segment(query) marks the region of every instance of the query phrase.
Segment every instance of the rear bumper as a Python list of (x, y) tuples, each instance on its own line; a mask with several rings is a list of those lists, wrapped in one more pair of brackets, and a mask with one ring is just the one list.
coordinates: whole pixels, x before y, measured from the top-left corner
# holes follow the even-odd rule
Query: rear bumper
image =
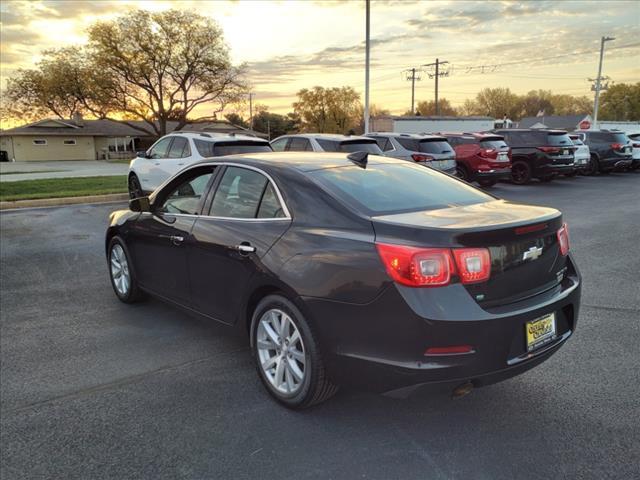
[(536, 168), (534, 172), (534, 176), (541, 176), (554, 175), (568, 173), (576, 171), (577, 167), (576, 163), (564, 164), (557, 164), (549, 163), (540, 165)]
[(505, 180), (511, 178), (511, 168), (507, 168), (497, 169), (498, 168), (490, 170), (476, 171), (475, 174), (475, 178), (479, 180)]
[[(435, 301), (424, 302), (424, 296), (414, 289), (390, 284), (377, 299), (366, 305), (347, 304), (312, 298), (302, 299), (319, 332), (327, 355), (329, 373), (337, 383), (378, 392), (387, 392), (429, 385), (435, 388), (448, 388), (469, 381), (478, 386), (497, 382), (521, 373), (539, 364), (555, 353), (575, 331), (579, 310), (581, 283), (579, 274), (571, 262), (569, 272), (560, 285), (537, 296), (508, 305), (483, 310), (460, 284), (430, 290)], [(556, 313), (556, 337), (549, 343), (531, 352), (527, 352), (525, 336), (526, 323), (552, 312)], [(424, 351), (431, 346), (448, 346), (471, 345), (474, 350), (470, 353), (451, 355), (425, 356)], [(421, 304), (415, 299), (422, 297)]]
[(628, 167), (632, 165), (633, 160), (630, 155), (627, 157), (612, 157), (601, 159), (599, 161), (600, 168), (611, 169), (623, 169)]

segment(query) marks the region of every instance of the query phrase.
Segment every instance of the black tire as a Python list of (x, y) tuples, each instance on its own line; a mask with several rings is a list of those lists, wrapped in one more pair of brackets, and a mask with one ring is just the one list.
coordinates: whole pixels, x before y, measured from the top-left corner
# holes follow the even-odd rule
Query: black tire
[(512, 163), (512, 169), (511, 173), (512, 177), (512, 183), (519, 185), (525, 185), (530, 182), (532, 173), (530, 165), (525, 161), (521, 160), (517, 160)]
[(128, 182), (128, 186), (129, 196), (131, 199), (143, 197), (144, 193), (141, 187), (140, 181), (135, 173), (132, 173), (129, 177)]
[[(134, 303), (144, 299), (144, 293), (140, 290), (132, 264), (130, 254), (123, 240), (119, 236), (114, 236), (109, 243), (107, 258), (109, 273), (112, 287), (119, 300), (125, 303)], [(115, 250), (117, 245), (120, 247), (127, 263), (129, 279), (128, 287), (125, 291), (121, 291), (117, 285), (114, 276), (112, 265)]]
[[(297, 307), (286, 298), (280, 295), (269, 295), (260, 301), (252, 316), (251, 327), (252, 351), (259, 377), (270, 395), (281, 404), (292, 409), (304, 409), (323, 402), (333, 396), (339, 388), (331, 382), (327, 375), (318, 339), (311, 326)], [(300, 334), (303, 343), (305, 363), (304, 368), (304, 376), (299, 388), (295, 393), (287, 395), (278, 391), (268, 378), (261, 364), (258, 347), (258, 328), (263, 315), (270, 310), (278, 310), (286, 313)]]
[(581, 170), (582, 174), (586, 176), (590, 176), (594, 175), (598, 172), (599, 168), (599, 163), (597, 158), (595, 155), (591, 155), (591, 157), (588, 164)]
[(490, 188), (494, 186), (497, 182), (496, 180), (478, 180), (479, 185), (484, 188)]
[(468, 173), (467, 168), (462, 165), (456, 165), (456, 176), (462, 180), (467, 181), (465, 182), (470, 182), (470, 176)]

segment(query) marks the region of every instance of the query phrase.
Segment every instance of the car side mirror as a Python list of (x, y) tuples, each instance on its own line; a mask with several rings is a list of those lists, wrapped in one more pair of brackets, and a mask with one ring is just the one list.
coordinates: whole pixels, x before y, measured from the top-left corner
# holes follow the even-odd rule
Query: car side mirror
[(150, 158), (146, 151), (139, 151), (135, 153), (138, 158)]
[(149, 197), (140, 197), (129, 200), (129, 207), (131, 211), (138, 212), (151, 212), (151, 207)]

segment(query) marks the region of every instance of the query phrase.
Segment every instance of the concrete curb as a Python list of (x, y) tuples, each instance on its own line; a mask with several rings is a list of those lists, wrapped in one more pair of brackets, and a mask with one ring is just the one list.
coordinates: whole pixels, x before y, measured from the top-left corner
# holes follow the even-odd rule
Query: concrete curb
[(123, 194), (112, 194), (89, 196), (55, 198), (9, 201), (4, 201), (0, 202), (0, 210), (4, 210), (26, 208), (33, 208), (59, 206), (79, 204), (90, 204), (105, 203), (125, 201), (129, 200), (129, 195), (125, 193)]

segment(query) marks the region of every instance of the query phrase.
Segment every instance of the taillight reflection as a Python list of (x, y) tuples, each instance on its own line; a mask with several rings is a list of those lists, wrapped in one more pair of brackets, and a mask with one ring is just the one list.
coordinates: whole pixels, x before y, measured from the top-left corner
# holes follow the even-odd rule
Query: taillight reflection
[(564, 257), (568, 254), (570, 249), (569, 236), (568, 226), (565, 222), (562, 227), (557, 231), (557, 236), (560, 252)]

